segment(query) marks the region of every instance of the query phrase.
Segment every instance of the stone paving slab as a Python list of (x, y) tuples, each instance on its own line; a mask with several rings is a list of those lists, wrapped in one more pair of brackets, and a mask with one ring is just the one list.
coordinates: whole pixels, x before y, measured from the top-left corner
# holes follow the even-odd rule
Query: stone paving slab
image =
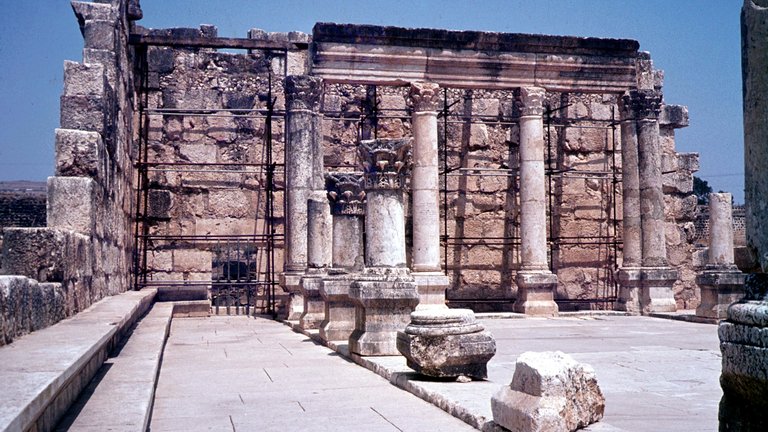
[[(403, 357), (350, 357), (354, 361), (386, 378), (395, 385), (428, 401), (481, 430), (496, 430), (490, 407), (490, 398), (501, 387), (511, 383), (517, 356), (526, 351), (546, 351), (559, 350), (593, 366), (606, 399), (606, 414), (603, 421), (586, 429), (594, 432), (623, 430), (630, 431), (687, 430), (717, 431), (717, 413), (721, 392), (719, 378), (721, 360), (716, 326), (663, 319), (611, 315), (587, 316), (582, 314), (563, 318), (492, 319), (481, 320), (486, 328), (494, 334), (497, 342), (497, 354), (488, 364), (488, 380), (463, 383), (432, 380), (419, 376), (407, 367)], [(345, 342), (330, 346), (345, 356), (349, 356)]]
[(293, 332), (280, 323), (268, 319), (239, 316), (213, 316), (209, 318), (174, 319), (166, 346), (156, 391), (150, 431), (358, 431), (466, 431), (474, 429), (430, 404), (393, 386), (389, 382), (320, 345), (304, 335)]
[(91, 379), (120, 334), (128, 329), (150, 306), (155, 295), (154, 289), (128, 292), (103, 299), (80, 313), (45, 329), (24, 336), (7, 345), (0, 348), (0, 381), (2, 388), (0, 395), (0, 431), (26, 430), (37, 426), (43, 429), (52, 428), (55, 421)]
[(171, 303), (155, 303), (150, 311), (141, 320), (117, 355), (105, 361), (98, 374), (70, 410), (56, 431), (143, 431), (147, 429), (153, 401), (155, 384), (165, 343), (169, 330), (175, 305)]

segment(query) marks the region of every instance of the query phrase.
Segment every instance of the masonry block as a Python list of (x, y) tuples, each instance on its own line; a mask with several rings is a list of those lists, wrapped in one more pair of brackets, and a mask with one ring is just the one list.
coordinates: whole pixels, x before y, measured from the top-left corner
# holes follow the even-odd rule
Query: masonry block
[[(2, 297), (4, 330), (4, 339), (5, 343), (10, 343), (14, 339), (30, 332), (29, 291), (30, 279), (22, 276), (0, 276), (0, 297)], [(31, 280), (36, 284), (38, 282)]]
[(105, 112), (107, 107), (104, 98), (93, 96), (62, 96), (60, 100), (60, 122), (61, 128), (68, 129), (75, 129), (98, 132), (103, 136), (107, 128), (107, 122)]
[(101, 137), (97, 132), (93, 132), (69, 129), (56, 129), (55, 134), (56, 155), (55, 158), (55, 175), (60, 176), (89, 177), (96, 178), (99, 172), (100, 154), (102, 147), (102, 142)]
[(116, 45), (116, 34), (115, 21), (99, 20), (87, 20), (81, 28), (83, 35), (85, 48), (114, 50)]
[(94, 231), (96, 214), (94, 191), (96, 186), (93, 179), (84, 177), (48, 177), (47, 226), (53, 228), (69, 229), (85, 235), (91, 235)]
[(70, 61), (64, 61), (64, 87), (63, 96), (90, 96), (103, 97), (105, 93), (107, 84), (105, 80), (104, 66), (101, 64), (93, 64), (81, 63)]

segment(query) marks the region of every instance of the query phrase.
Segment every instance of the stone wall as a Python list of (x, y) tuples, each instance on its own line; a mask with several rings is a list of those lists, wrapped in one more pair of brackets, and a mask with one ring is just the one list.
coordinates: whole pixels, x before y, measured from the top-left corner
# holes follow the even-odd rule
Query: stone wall
[(55, 130), (55, 174), (47, 182), (47, 227), (34, 229), (6, 229), (3, 246), (2, 269), (4, 274), (19, 275), (36, 279), (29, 286), (51, 282), (60, 284), (65, 306), (63, 317), (77, 313), (105, 296), (119, 293), (131, 288), (131, 267), (133, 247), (133, 212), (132, 203), (135, 108), (133, 73), (133, 51), (127, 43), (132, 23), (127, 12), (128, 0), (114, 0), (95, 3), (76, 2), (72, 3), (84, 40), (83, 61), (64, 63), (64, 89), (61, 97), (60, 128)]
[[(197, 48), (150, 46), (147, 53), (148, 149), (146, 160), (149, 174), (147, 211), (150, 240), (148, 244), (147, 270), (150, 283), (164, 282), (170, 285), (193, 281), (204, 284), (224, 275), (226, 262), (240, 261), (255, 278), (264, 279), (266, 268), (265, 242), (261, 236), (268, 233), (266, 205), (268, 123), (266, 116), (270, 98), (274, 109), (271, 125), (272, 160), (276, 163), (273, 225), (278, 238), (275, 265), (279, 273), (283, 262), (284, 202), (284, 79), (287, 73), (305, 73), (306, 51), (252, 50), (236, 53)], [(202, 26), (198, 29), (139, 29), (144, 36), (187, 37), (203, 40), (216, 37), (217, 29), (211, 26)], [(307, 42), (309, 36), (299, 33), (267, 33), (252, 28), (248, 37), (275, 42)]]

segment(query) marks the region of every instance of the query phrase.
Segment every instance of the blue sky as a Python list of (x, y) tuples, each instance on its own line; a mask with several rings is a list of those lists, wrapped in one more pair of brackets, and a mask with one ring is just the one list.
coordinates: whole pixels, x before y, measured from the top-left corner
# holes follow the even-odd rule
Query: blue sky
[[(271, 31), (302, 31), (310, 33), (314, 22), (362, 23), (384, 25), (622, 38), (638, 39), (642, 50), (650, 51), (656, 67), (665, 70), (665, 99), (667, 103), (688, 105), (692, 124), (677, 133), (677, 151), (701, 153), (701, 169), (698, 174), (716, 190), (732, 192), (737, 202), (743, 202), (743, 157), (739, 17), (742, 0), (520, 0), (457, 1), (449, 0), (367, 2), (359, 0), (322, 1), (258, 0), (141, 0), (145, 18), (138, 23), (147, 27), (197, 27), (200, 23), (217, 25), (221, 36), (244, 37), (250, 27)], [(53, 173), (54, 130), (57, 126), (64, 60), (81, 60), (82, 39), (68, 0), (24, 0), (5, 6), (0, 20), (0, 180), (42, 180)]]

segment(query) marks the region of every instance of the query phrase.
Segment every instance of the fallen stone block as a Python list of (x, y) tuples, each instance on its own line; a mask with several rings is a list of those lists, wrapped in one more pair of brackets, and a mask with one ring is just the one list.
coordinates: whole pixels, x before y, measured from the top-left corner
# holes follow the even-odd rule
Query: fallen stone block
[(585, 427), (602, 419), (605, 407), (605, 399), (599, 387), (595, 373), (591, 366), (578, 362), (569, 355), (559, 352), (525, 352), (518, 357), (511, 385), (503, 388), (493, 396), (491, 401), (494, 423), (513, 431), (572, 431)]
[(426, 309), (411, 313), (411, 322), (405, 329), (397, 333), (397, 347), (399, 352), (406, 357), (408, 366), (418, 372), (428, 376), (445, 378), (462, 376), (483, 379), (487, 378), (487, 363), (495, 355), (496, 345), (493, 336), (476, 320), (473, 312), (468, 309)]

